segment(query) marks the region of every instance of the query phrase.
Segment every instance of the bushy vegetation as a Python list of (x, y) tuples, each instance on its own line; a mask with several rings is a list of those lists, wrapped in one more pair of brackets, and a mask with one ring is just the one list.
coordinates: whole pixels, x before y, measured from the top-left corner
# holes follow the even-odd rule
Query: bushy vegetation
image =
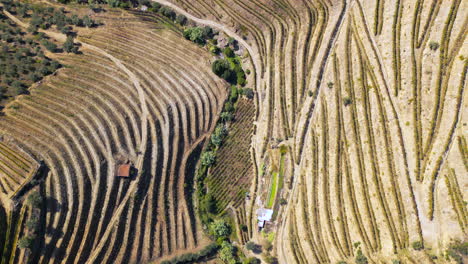
[(190, 27), (184, 30), (183, 34), (185, 38), (193, 42), (201, 45), (205, 45), (207, 41), (207, 40), (211, 39), (214, 35), (212, 28), (205, 26), (207, 27)]
[(364, 255), (363, 254), (361, 249), (358, 249), (357, 252), (355, 259), (355, 263), (358, 264), (367, 264), (368, 262), (368, 260), (366, 256)]
[(61, 67), (59, 63), (45, 56), (44, 50), (47, 49), (56, 49), (56, 45), (44, 39), (40, 40), (44, 37), (40, 35), (32, 35), (24, 32), (4, 15), (0, 13), (0, 43), (1, 47), (0, 60), (0, 99), (5, 98), (13, 97), (27, 92), (27, 87), (45, 77)]
[(423, 243), (420, 241), (416, 241), (412, 243), (412, 248), (415, 250), (419, 250), (417, 251), (424, 249)]
[(31, 4), (18, 1), (8, 0), (1, 0), (6, 10), (22, 18), (27, 19), (30, 25), (28, 31), (35, 32), (39, 29), (48, 29), (54, 26), (58, 30), (69, 35), (74, 33), (72, 30), (71, 26), (84, 27), (93, 27), (98, 24), (88, 16), (79, 17), (75, 14), (68, 14), (63, 7), (59, 9), (49, 6), (38, 4)]
[(464, 242), (456, 241), (450, 245), (446, 252), (446, 255), (448, 259), (452, 259), (454, 261), (458, 264), (464, 264), (463, 259), (467, 257), (468, 255), (468, 242)]
[(178, 256), (170, 260), (162, 261), (161, 264), (174, 264), (193, 263), (199, 261), (201, 261), (206, 258), (212, 256), (218, 251), (219, 247), (217, 243), (213, 243), (207, 246), (197, 253), (189, 253)]
[(236, 84), (242, 86), (246, 86), (246, 76), (244, 71), (241, 66), (240, 57), (236, 56), (230, 47), (228, 47), (223, 50), (223, 54), (225, 55), (225, 59), (218, 59), (213, 62), (212, 67), (212, 71), (217, 75), (232, 84)]

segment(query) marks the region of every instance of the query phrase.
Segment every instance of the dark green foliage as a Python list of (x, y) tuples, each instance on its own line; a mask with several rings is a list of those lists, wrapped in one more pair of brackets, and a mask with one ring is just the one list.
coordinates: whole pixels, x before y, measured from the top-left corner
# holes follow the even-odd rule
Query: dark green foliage
[(420, 241), (416, 241), (412, 243), (412, 248), (415, 250), (419, 250), (417, 251), (424, 249), (423, 243)]
[(74, 49), (74, 43), (73, 38), (72, 36), (68, 36), (66, 40), (63, 45), (63, 50), (68, 53), (72, 52)]
[(226, 57), (231, 58), (233, 58), (235, 55), (233, 51), (230, 47), (226, 47), (223, 51), (223, 53)]
[(345, 97), (344, 100), (344, 105), (347, 106), (351, 104), (352, 103), (352, 99), (349, 97)]
[(282, 205), (286, 205), (287, 204), (287, 200), (283, 198), (281, 198), (279, 202), (281, 206)]
[(468, 242), (464, 242), (456, 241), (450, 245), (446, 252), (447, 257), (453, 260), (458, 264), (462, 264), (464, 263), (463, 261), (464, 257), (468, 256)]
[(207, 258), (208, 257), (212, 256), (218, 251), (219, 247), (216, 243), (212, 243), (201, 250), (197, 253), (189, 253), (178, 256), (173, 258), (174, 259), (162, 261), (161, 264), (174, 264), (191, 263), (195, 263), (199, 261), (201, 261)]
[(212, 235), (217, 239), (218, 238), (224, 238), (228, 237), (231, 233), (231, 229), (229, 225), (222, 219), (218, 219), (211, 223), (209, 227), (210, 233)]
[(212, 166), (210, 165), (214, 164), (216, 158), (215, 154), (211, 151), (206, 151), (208, 152), (204, 152), (201, 157), (201, 164), (205, 166)]
[(172, 20), (174, 20), (176, 18), (176, 14), (171, 8), (164, 6), (159, 9), (159, 13), (160, 13), (166, 17)]
[(40, 194), (36, 191), (34, 191), (28, 196), (27, 200), (30, 205), (34, 208), (39, 208), (41, 206), (42, 202), (42, 198)]
[(38, 222), (38, 218), (36, 217), (31, 217), (26, 223), (26, 227), (31, 231), (35, 231), (37, 227)]
[(89, 28), (93, 27), (95, 24), (95, 23), (89, 16), (85, 15), (83, 18), (83, 25)]
[(362, 249), (358, 249), (356, 256), (355, 261), (356, 264), (367, 264), (368, 262), (368, 260), (366, 256), (364, 256), (361, 250)]
[(204, 209), (208, 212), (213, 214), (217, 212), (216, 201), (212, 194), (210, 194), (210, 193), (206, 195), (203, 201), (203, 205), (202, 203), (203, 209)]
[(229, 70), (230, 68), (229, 62), (226, 60), (219, 59), (215, 61), (214, 61), (212, 65), (212, 70), (216, 75), (221, 76), (224, 72)]
[(45, 48), (51, 52), (57, 52), (57, 45), (47, 40), (43, 40), (41, 43)]
[(158, 2), (153, 2), (151, 7), (151, 11), (156, 12), (158, 12), (161, 8), (162, 7), (161, 4), (157, 3)]
[(252, 257), (248, 258), (242, 263), (247, 264), (260, 264), (261, 262), (258, 258)]
[(212, 38), (213, 36), (213, 31), (208, 27), (203, 27), (205, 28), (199, 27), (190, 27), (190, 28), (185, 29), (183, 34), (186, 39), (190, 40), (195, 43), (202, 45), (205, 45), (207, 40)]
[(439, 44), (439, 43), (432, 41), (429, 43), (429, 48), (434, 51), (438, 49), (440, 45)]
[(252, 89), (250, 88), (245, 88), (244, 90), (243, 88), (243, 93), (247, 98), (252, 99), (253, 99), (254, 95), (254, 93)]
[(220, 115), (220, 119), (224, 122), (228, 122), (233, 120), (233, 114), (229, 112), (222, 112)]
[(238, 97), (238, 92), (237, 87), (233, 85), (232, 87), (231, 85), (231, 90), (229, 99), (232, 103), (233, 102), (237, 101)]
[(226, 263), (235, 263), (236, 248), (233, 245), (226, 241), (223, 241), (221, 245), (221, 250), (220, 248), (219, 255), (220, 259), (224, 261)]
[(34, 239), (34, 238), (29, 236), (25, 236), (20, 239), (19, 239), (18, 243), (18, 247), (22, 249), (30, 249), (32, 246)]
[(187, 23), (187, 19), (186, 16), (185, 16), (181, 14), (179, 14), (178, 16), (177, 14), (176, 21), (177, 23), (181, 25), (185, 25)]
[(14, 95), (15, 96), (27, 93), (27, 88), (23, 82), (16, 80), (12, 82), (11, 85), (13, 87)]

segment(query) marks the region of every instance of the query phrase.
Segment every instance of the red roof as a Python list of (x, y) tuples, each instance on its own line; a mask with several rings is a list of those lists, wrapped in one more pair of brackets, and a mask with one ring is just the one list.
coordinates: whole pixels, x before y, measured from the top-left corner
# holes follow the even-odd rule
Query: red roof
[(120, 177), (129, 177), (130, 175), (130, 164), (123, 164), (118, 167), (117, 175), (115, 176)]

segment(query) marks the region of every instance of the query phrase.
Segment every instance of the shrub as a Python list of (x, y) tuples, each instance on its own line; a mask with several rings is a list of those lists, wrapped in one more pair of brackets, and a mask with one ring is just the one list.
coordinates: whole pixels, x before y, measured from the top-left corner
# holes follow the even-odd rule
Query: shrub
[(236, 86), (232, 85), (231, 88), (231, 90), (229, 99), (232, 103), (233, 102), (237, 101), (238, 97), (238, 91)]
[(27, 199), (28, 202), (32, 207), (37, 208), (41, 206), (42, 202), (42, 198), (40, 194), (36, 191), (30, 194)]
[(229, 225), (222, 219), (218, 219), (211, 223), (209, 227), (211, 234), (217, 238), (224, 238), (230, 235), (231, 231), (231, 229)]
[(73, 38), (72, 36), (68, 36), (66, 40), (63, 45), (63, 50), (67, 52), (68, 53), (72, 52), (74, 47), (74, 43)]
[(224, 122), (228, 122), (233, 120), (233, 114), (229, 112), (222, 112), (220, 115), (221, 120)]
[(164, 6), (159, 9), (159, 12), (163, 15), (172, 20), (174, 20), (176, 16), (176, 14), (171, 8)]
[(205, 196), (203, 201), (203, 205), (202, 205), (207, 212), (212, 213), (216, 213), (217, 211), (216, 201), (212, 194), (210, 193)]
[(286, 205), (287, 204), (287, 200), (283, 198), (281, 198), (279, 202), (281, 206), (282, 205)]
[(360, 250), (362, 249), (358, 249), (357, 254), (355, 259), (355, 263), (358, 264), (367, 264), (368, 262), (367, 257), (363, 255), (362, 251)]
[(424, 247), (422, 241), (416, 241), (412, 243), (412, 248), (415, 250), (419, 251), (423, 249)]
[(329, 89), (333, 88), (334, 83), (330, 81), (330, 82), (327, 83), (328, 88), (331, 88)]
[(217, 59), (219, 60), (215, 60), (212, 65), (212, 70), (216, 75), (221, 76), (224, 72), (229, 70), (230, 68), (229, 62), (227, 60)]
[(234, 107), (232, 103), (228, 101), (229, 102), (226, 102), (224, 106), (224, 110), (228, 112), (232, 112), (234, 111)]
[(205, 166), (211, 166), (215, 161), (215, 154), (211, 151), (206, 151), (208, 152), (204, 152), (201, 157), (201, 164)]
[(220, 259), (227, 263), (236, 263), (235, 256), (236, 251), (234, 246), (228, 242), (227, 241), (223, 241), (221, 245), (221, 248), (219, 254)]
[(252, 257), (248, 258), (242, 263), (247, 264), (261, 264), (261, 262), (258, 258)]
[(220, 48), (216, 46), (211, 46), (209, 50), (210, 50), (211, 53), (215, 55), (218, 54), (219, 54), (220, 50)]
[(22, 249), (31, 249), (33, 242), (34, 238), (30, 236), (23, 236), (18, 242), (18, 247)]
[(264, 254), (264, 259), (266, 263), (270, 264), (277, 263), (277, 259), (269, 254)]
[(205, 39), (209, 39), (213, 38), (214, 34), (214, 32), (212, 28), (208, 26), (204, 26), (206, 27), (203, 27), (203, 34), (205, 38)]
[(44, 39), (41, 43), (45, 48), (51, 52), (57, 52), (57, 45), (49, 41), (45, 40)]
[(255, 249), (256, 245), (254, 242), (248, 241), (250, 242), (246, 243), (246, 249), (252, 251)]
[(429, 44), (429, 48), (434, 51), (438, 49), (439, 47), (439, 43), (435, 42), (436, 41), (431, 41)]
[(177, 23), (181, 25), (185, 25), (187, 23), (187, 19), (186, 16), (185, 16), (181, 14), (179, 14), (178, 16), (177, 14), (176, 21)]
[(244, 89), (243, 90), (243, 94), (249, 99), (253, 99), (254, 95), (254, 93), (252, 89), (250, 88), (246, 88)]
[(27, 87), (20, 81), (16, 80), (12, 82), (11, 85), (12, 86), (14, 90), (14, 94), (15, 96), (18, 95), (27, 93)]
[(26, 223), (26, 228), (27, 226), (28, 230), (35, 231), (37, 227), (38, 219), (37, 217), (31, 217)]
[(226, 55), (226, 57), (231, 58), (235, 57), (235, 55), (233, 51), (230, 47), (226, 47), (223, 51), (224, 55)]
[(347, 106), (351, 104), (352, 103), (352, 99), (349, 97), (345, 97), (344, 100), (344, 105)]
[(161, 8), (162, 7), (161, 4), (157, 3), (158, 2), (153, 2), (151, 8), (153, 12), (158, 12)]
[(85, 15), (83, 18), (83, 23), (86, 27), (90, 28), (94, 26), (95, 23), (94, 22), (89, 16)]

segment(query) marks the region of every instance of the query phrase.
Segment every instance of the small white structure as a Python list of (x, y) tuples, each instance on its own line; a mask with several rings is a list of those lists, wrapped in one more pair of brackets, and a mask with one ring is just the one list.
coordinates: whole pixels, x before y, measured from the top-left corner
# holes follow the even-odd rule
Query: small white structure
[(273, 210), (264, 208), (261, 208), (257, 210), (258, 225), (259, 229), (263, 228), (264, 227), (266, 222), (271, 220), (273, 214)]
[(149, 8), (145, 5), (142, 5), (141, 7), (141, 11), (147, 11), (148, 9)]

